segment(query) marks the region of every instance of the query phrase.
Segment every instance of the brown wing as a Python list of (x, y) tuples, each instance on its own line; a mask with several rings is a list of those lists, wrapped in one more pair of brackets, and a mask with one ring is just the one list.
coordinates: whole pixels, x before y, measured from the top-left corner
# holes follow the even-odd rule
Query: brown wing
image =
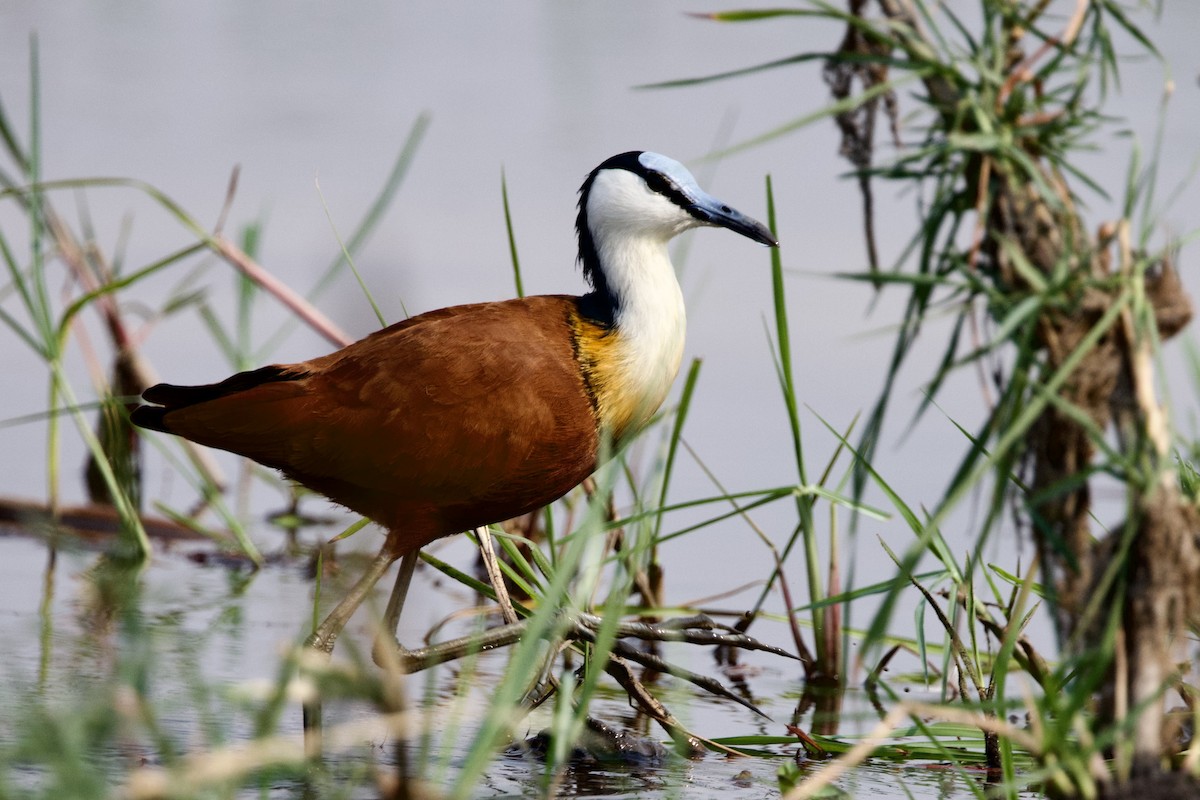
[(594, 470), (597, 450), (595, 415), (574, 356), (571, 320), (576, 300), (568, 297), (535, 297), (526, 299), (441, 309), (384, 329), (335, 353), (304, 363), (246, 373), (210, 387), (193, 387), (198, 403), (158, 390), (146, 398), (167, 403), (156, 427), (208, 445), (249, 456), (390, 527), (437, 528), (427, 539), (523, 513), (565, 494)]

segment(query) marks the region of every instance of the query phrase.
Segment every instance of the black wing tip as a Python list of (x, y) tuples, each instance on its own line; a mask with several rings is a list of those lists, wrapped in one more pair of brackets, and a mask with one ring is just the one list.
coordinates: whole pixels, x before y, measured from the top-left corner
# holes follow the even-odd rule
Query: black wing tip
[(159, 383), (145, 390), (142, 394), (142, 399), (147, 402), (163, 405), (169, 404), (170, 399), (173, 395), (177, 394), (179, 389), (185, 389), (190, 387), (184, 387), (163, 383)]
[(307, 372), (292, 365), (270, 365), (250, 371), (238, 373), (218, 383), (202, 385), (177, 385), (160, 383), (145, 390), (141, 396), (146, 402), (166, 407), (166, 410), (175, 410), (207, 402), (239, 393), (267, 383), (302, 379), (307, 376)]
[(145, 390), (141, 398), (151, 405), (141, 405), (130, 414), (132, 423), (142, 428), (171, 433), (165, 422), (166, 415), (170, 412), (229, 396), (269, 382), (296, 380), (304, 378), (308, 373), (302, 369), (287, 365), (271, 365), (251, 371), (236, 374), (218, 383), (198, 386), (187, 386), (159, 383)]
[[(168, 432), (165, 422), (166, 407), (142, 405), (135, 409), (130, 415), (130, 421), (135, 425), (142, 428), (164, 432)], [(152, 399), (148, 397), (144, 399)]]

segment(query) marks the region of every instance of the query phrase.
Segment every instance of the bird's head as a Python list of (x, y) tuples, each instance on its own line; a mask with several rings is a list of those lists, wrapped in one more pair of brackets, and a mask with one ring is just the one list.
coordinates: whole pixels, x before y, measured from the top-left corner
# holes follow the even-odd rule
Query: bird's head
[(576, 227), (579, 245), (579, 257), (585, 276), (595, 286), (602, 279), (596, 242), (638, 238), (649, 238), (665, 242), (683, 231), (700, 226), (724, 227), (765, 245), (778, 247), (778, 241), (767, 227), (703, 191), (689, 171), (677, 161), (653, 152), (631, 151), (608, 158), (591, 172), (581, 187)]

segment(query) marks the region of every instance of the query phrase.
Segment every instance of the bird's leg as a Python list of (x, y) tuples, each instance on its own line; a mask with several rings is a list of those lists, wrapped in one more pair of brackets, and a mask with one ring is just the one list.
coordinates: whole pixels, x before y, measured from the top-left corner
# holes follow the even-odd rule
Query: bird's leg
[(419, 550), (412, 550), (403, 556), (397, 577), (387, 604), (383, 620), (376, 637), (372, 651), (372, 657), (377, 666), (386, 667), (394, 663), (384, 656), (382, 648), (391, 646), (401, 657), (405, 651), (398, 641), (396, 634), (398, 624), (419, 556)]
[(518, 640), (527, 626), (526, 621), (519, 621), (506, 588), (489, 529), (485, 526), (474, 529), (483, 562), (506, 624), (487, 632), (481, 637), (473, 636), (454, 641), (410, 651), (400, 644), (395, 632), (417, 558), (416, 551), (404, 556), (393, 592), (388, 604), (383, 626), (375, 642), (372, 655), (376, 664), (385, 669), (398, 669), (404, 672), (415, 672), (441, 662), (456, 659), (468, 652), (477, 652), (510, 644)]
[(395, 534), (389, 533), (388, 538), (380, 552), (370, 563), (365, 573), (331, 612), (326, 617), (306, 641), (306, 645), (322, 653), (328, 654), (332, 652), (335, 641), (355, 611), (399, 555), (393, 541)]
[[(372, 652), (373, 661), (379, 666), (386, 668), (403, 665), (404, 659), (409, 651), (400, 644), (396, 632), (413, 573), (419, 556), (418, 550), (404, 554), (397, 578), (387, 605), (382, 625), (374, 644)], [(486, 526), (474, 529), (485, 566), (502, 611), (506, 624), (516, 623), (517, 619), (507, 592), (492, 543), (490, 532)], [(383, 647), (393, 648), (391, 655), (385, 655)], [(401, 660), (398, 665), (394, 659), (397, 655)]]
[[(388, 538), (379, 553), (373, 558), (364, 574), (307, 639), (305, 645), (328, 659), (339, 635), (355, 611), (397, 558), (397, 548), (394, 541), (399, 537), (393, 532), (389, 532)], [(311, 758), (319, 757), (321, 750), (321, 723), (322, 709), (319, 697), (314, 700), (305, 701), (302, 708), (306, 755)]]

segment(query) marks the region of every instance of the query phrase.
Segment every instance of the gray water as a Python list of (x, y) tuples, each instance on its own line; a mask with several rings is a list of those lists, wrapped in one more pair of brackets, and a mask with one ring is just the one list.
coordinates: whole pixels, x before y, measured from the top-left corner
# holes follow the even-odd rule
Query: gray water
[[(9, 711), (24, 708), (22, 694), (36, 695), (69, 731), (71, 716), (91, 714), (115, 676), (145, 673), (136, 681), (151, 704), (156, 725), (176, 746), (200, 751), (235, 745), (251, 735), (252, 712), (270, 691), (280, 659), (305, 627), (312, 587), (302, 559), (278, 561), (255, 576), (223, 566), (203, 565), (187, 555), (207, 550), (192, 544), (159, 554), (144, 573), (138, 600), (117, 615), (102, 598), (95, 553), (61, 549), (53, 569), (45, 565), (46, 545), (4, 527), (0, 580), (12, 596), (23, 598), (0, 615), (0, 640), (22, 643), (9, 651), (0, 674), (0, 701)], [(710, 753), (691, 760), (675, 756), (631, 764), (581, 763), (565, 771), (557, 796), (758, 798), (778, 796), (776, 770), (796, 756), (796, 745), (754, 747), (775, 756), (732, 758)], [(714, 676), (756, 704), (768, 718), (661, 677), (652, 688), (688, 728), (712, 736), (780, 735), (793, 716), (800, 686), (795, 662), (759, 655), (744, 656), (736, 673), (716, 667), (707, 649), (672, 646), (665, 655), (671, 662)], [(506, 660), (502, 653), (485, 656), (465, 671), (452, 664), (406, 678), (408, 701), (426, 712), (431, 746), (419, 773), (436, 785), (452, 782)], [(938, 762), (873, 760), (836, 783), (852, 797), (965, 799), (983, 776), (958, 774)], [(363, 729), (351, 745), (327, 752), (326, 768), (355, 780), (352, 798), (376, 797), (369, 771), (394, 769), (393, 739), (367, 704), (341, 702), (327, 703), (324, 720), (329, 729), (358, 723)], [(477, 784), (476, 797), (533, 797), (544, 768), (540, 758), (509, 753), (497, 756)], [(665, 740), (663, 732), (631, 710), (618, 691), (599, 696), (591, 713), (610, 727), (654, 740)], [(154, 769), (160, 756), (138, 736), (116, 737), (117, 750), (97, 749), (93, 756), (114, 775), (123, 775), (140, 764)], [(861, 692), (850, 691), (844, 700), (839, 735), (851, 737), (869, 732), (879, 720)], [(316, 796), (300, 777), (276, 777), (239, 792), (236, 797), (307, 798)], [(301, 737), (299, 707), (293, 703), (285, 711), (274, 733), (298, 743)], [(364, 647), (372, 635), (362, 614), (347, 631), (346, 641)], [(413, 595), (421, 599), (437, 594), (429, 569), (417, 573)], [(0, 733), (0, 746), (11, 746), (30, 724), (13, 720)], [(549, 723), (549, 711), (537, 711), (516, 735), (531, 735)], [(406, 615), (399, 638), (413, 643), (424, 631)], [(34, 769), (4, 777), (41, 787), (43, 775)], [(915, 687), (912, 699), (934, 699), (933, 688)], [(462, 608), (472, 603), (469, 597), (449, 597)], [(811, 712), (795, 721), (811, 729)], [(131, 716), (128, 704), (112, 713)], [(343, 580), (354, 575), (348, 563)]]

